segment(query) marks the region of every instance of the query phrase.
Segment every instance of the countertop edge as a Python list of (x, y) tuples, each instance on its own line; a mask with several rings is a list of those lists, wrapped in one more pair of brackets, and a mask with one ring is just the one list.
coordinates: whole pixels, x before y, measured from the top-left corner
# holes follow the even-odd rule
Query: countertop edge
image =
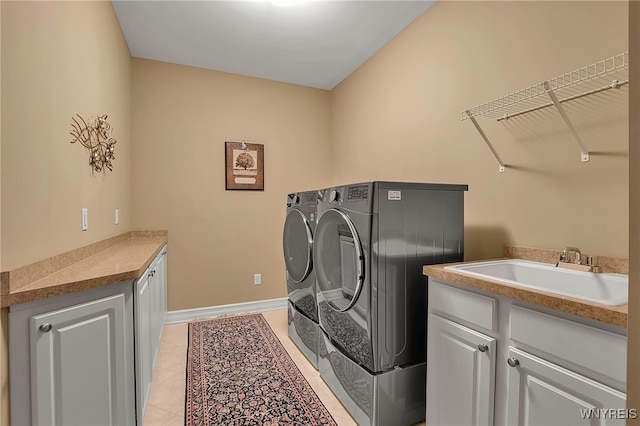
[(626, 329), (627, 325), (627, 319), (628, 305), (618, 306), (608, 306), (584, 301), (547, 292), (515, 286), (493, 280), (475, 277), (444, 269), (444, 267), (457, 264), (467, 264), (488, 261), (488, 260), (475, 261), (423, 266), (423, 274), (430, 277), (447, 281), (470, 288), (479, 290), (566, 313), (601, 322)]
[[(125, 270), (84, 279), (71, 279), (49, 286), (37, 288), (31, 288), (27, 285), (13, 291), (0, 294), (0, 307), (4, 308), (19, 304), (40, 300), (62, 295), (74, 293), (89, 289), (101, 287), (125, 281), (134, 280), (142, 276), (146, 270), (168, 242), (168, 236), (165, 230), (164, 235), (137, 236), (132, 232), (129, 238), (107, 247), (103, 250), (90, 256), (99, 256), (107, 250), (117, 250), (118, 245), (132, 241), (138, 241), (146, 239), (152, 240), (158, 244), (156, 245), (147, 257), (145, 252), (145, 259), (139, 264)], [(88, 258), (83, 258), (74, 264), (81, 263)], [(57, 270), (47, 276), (51, 276), (61, 271)], [(2, 288), (10, 288), (8, 284)], [(101, 263), (108, 264), (108, 260)], [(48, 278), (46, 276), (40, 279)]]

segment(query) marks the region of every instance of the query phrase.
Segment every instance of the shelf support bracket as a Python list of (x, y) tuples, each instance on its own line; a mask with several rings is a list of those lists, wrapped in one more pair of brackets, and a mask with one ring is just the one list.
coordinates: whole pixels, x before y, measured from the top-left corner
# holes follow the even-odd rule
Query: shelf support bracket
[(582, 141), (568, 117), (561, 104), (551, 87), (548, 81), (543, 82), (544, 87), (551, 100), (565, 122), (581, 151), (581, 162), (588, 162), (590, 159), (590, 155), (588, 151), (585, 147)]
[(470, 119), (491, 151), (498, 162), (500, 166), (499, 167), (499, 172), (503, 173), (505, 170), (505, 165), (498, 154), (494, 148), (486, 135), (479, 125), (477, 121), (470, 111), (466, 110), (467, 117)]

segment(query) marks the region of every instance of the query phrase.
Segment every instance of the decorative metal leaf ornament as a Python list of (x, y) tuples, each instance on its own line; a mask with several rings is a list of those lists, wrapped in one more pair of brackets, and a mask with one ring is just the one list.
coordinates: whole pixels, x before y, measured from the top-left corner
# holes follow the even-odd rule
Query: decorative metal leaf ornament
[(80, 142), (90, 152), (89, 163), (92, 168), (92, 172), (104, 172), (113, 170), (112, 160), (116, 159), (114, 154), (116, 139), (110, 137), (112, 130), (110, 125), (107, 121), (107, 115), (92, 117), (87, 122), (78, 114), (76, 114), (78, 120), (72, 116), (72, 130), (70, 133), (73, 137), (70, 143)]

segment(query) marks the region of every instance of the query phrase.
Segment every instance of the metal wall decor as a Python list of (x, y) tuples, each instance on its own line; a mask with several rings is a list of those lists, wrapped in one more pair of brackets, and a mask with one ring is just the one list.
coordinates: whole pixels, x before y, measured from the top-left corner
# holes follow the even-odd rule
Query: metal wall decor
[(225, 181), (227, 190), (264, 190), (264, 145), (249, 143), (243, 140), (242, 142), (225, 142)]
[(107, 115), (92, 117), (87, 122), (78, 114), (76, 114), (78, 121), (75, 117), (71, 117), (73, 121), (72, 126), (73, 130), (69, 133), (74, 137), (71, 143), (80, 142), (84, 147), (88, 149), (90, 154), (89, 163), (92, 168), (92, 172), (104, 172), (113, 170), (112, 162), (115, 158), (114, 153), (116, 139), (110, 137), (112, 130), (110, 125), (107, 121)]

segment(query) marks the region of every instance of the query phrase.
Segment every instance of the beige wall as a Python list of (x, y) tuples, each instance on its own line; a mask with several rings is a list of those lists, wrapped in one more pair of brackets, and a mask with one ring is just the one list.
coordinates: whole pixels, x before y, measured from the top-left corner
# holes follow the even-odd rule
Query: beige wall
[[(2, 25), (2, 193), (2, 270), (10, 269), (130, 230), (130, 77), (130, 54), (110, 2), (3, 2)], [(77, 114), (87, 118), (100, 114), (107, 114), (117, 140), (113, 173), (91, 175), (86, 149), (78, 144), (70, 144), (71, 119)], [(84, 206), (89, 212), (89, 230), (81, 231), (81, 210)], [(121, 225), (114, 225), (114, 208), (120, 208)]]
[[(140, 59), (133, 59), (132, 128), (132, 199), (134, 228), (169, 229), (169, 267), (168, 309), (175, 310), (275, 298), (286, 297), (285, 276), (282, 243), (286, 195), (291, 192), (316, 188), (325, 184), (329, 178), (329, 92), (235, 75)], [(224, 142), (243, 140), (264, 145), (265, 191), (225, 191)], [(262, 286), (253, 286), (253, 273), (262, 273)]]
[[(130, 111), (131, 57), (110, 2), (20, 2), (2, 1), (0, 22), (1, 36), (1, 154), (0, 229), (0, 269), (7, 270), (130, 230)], [(100, 114), (107, 114), (117, 140), (113, 173), (91, 175), (86, 150), (77, 144), (70, 144), (71, 118), (77, 113), (86, 118)], [(1, 396), (0, 424), (9, 424), (7, 361), (7, 309), (0, 311), (0, 384)], [(81, 207), (89, 208), (89, 230), (81, 232)], [(114, 226), (114, 210), (117, 206), (121, 212), (121, 225)]]
[[(481, 116), (480, 123), (509, 167), (505, 173), (498, 173), (496, 162), (470, 121), (460, 122), (461, 110), (627, 50), (627, 2), (439, 2), (330, 93), (237, 76), (143, 60), (134, 60), (132, 197), (134, 228), (169, 228), (171, 247), (169, 309), (183, 309), (284, 296), (281, 230), (284, 217), (284, 197), (287, 192), (348, 182), (375, 179), (467, 183), (471, 186), (466, 198), (466, 257), (470, 259), (500, 256), (504, 243), (556, 249), (575, 244), (591, 255), (628, 256), (628, 86), (564, 105), (593, 157), (589, 163), (579, 162), (579, 150), (556, 111), (549, 109), (499, 123)], [(224, 191), (223, 141), (244, 139), (266, 144), (266, 191), (262, 193)], [(253, 287), (252, 274), (263, 273), (263, 287)], [(299, 166), (292, 162), (296, 157), (314, 160)]]
[[(479, 121), (510, 168), (500, 175), (493, 157), (469, 121), (459, 121), (461, 110), (628, 49), (627, 2), (439, 2), (331, 93), (267, 81), (131, 58), (109, 2), (1, 2), (0, 20), (2, 51), (1, 121), (0, 264), (2, 271), (135, 228), (170, 230), (169, 310), (184, 309), (286, 296), (281, 241), (286, 193), (338, 183), (374, 179), (469, 183), (466, 210), (467, 258), (500, 256), (503, 243), (552, 248), (578, 244), (585, 252), (626, 257), (628, 244), (639, 244), (628, 226), (629, 166), (637, 168), (637, 156), (628, 157), (627, 88), (566, 106), (588, 148), (597, 153), (588, 164), (579, 163), (579, 152), (554, 111), (548, 110), (501, 123), (480, 117)], [(72, 115), (108, 114), (118, 140), (114, 173), (91, 176), (84, 149), (68, 143)], [(224, 141), (243, 139), (265, 145), (265, 192), (224, 191)], [(0, 384), (3, 400), (0, 423), (7, 424), (7, 384), (0, 365)], [(80, 208), (89, 207), (89, 232), (80, 231)], [(263, 286), (253, 287), (253, 273), (263, 273)], [(121, 225), (113, 225), (113, 208), (121, 210)], [(632, 286), (630, 317), (638, 309)], [(6, 333), (2, 332), (0, 355), (5, 356)], [(632, 282), (638, 276), (632, 250)], [(638, 331), (630, 327), (630, 345)], [(628, 380), (631, 399), (635, 384)]]
[(444, 2), (435, 5), (331, 92), (333, 183), (376, 179), (465, 183), (470, 185), (466, 198), (466, 259), (500, 256), (505, 243), (557, 250), (572, 244), (590, 254), (628, 257), (628, 87), (564, 104), (587, 148), (595, 153), (589, 163), (580, 163), (580, 152), (556, 110), (548, 109), (501, 122), (483, 116), (477, 119), (505, 162), (514, 166), (499, 174), (497, 163), (470, 120), (459, 120), (463, 110), (627, 50), (627, 2)]
[[(8, 370), (8, 358), (7, 353), (8, 333), (7, 320), (6, 318), (7, 310), (3, 308), (0, 312), (0, 424), (8, 424), (9, 414)], [(1, 164), (2, 140), (2, 104), (0, 101), (0, 166)], [(0, 0), (0, 47), (2, 44), (2, 3)], [(2, 213), (1, 182), (1, 168), (0, 171), (0, 224)], [(0, 267), (2, 264), (2, 250), (0, 245)], [(2, 74), (1, 70), (2, 66), (2, 62), (0, 59), (0, 82)], [(0, 84), (0, 100), (2, 96), (2, 85)], [(2, 235), (2, 228), (0, 225), (0, 242)]]
[[(630, 121), (629, 130), (629, 201), (630, 205), (629, 256), (630, 268), (629, 283), (628, 349), (627, 366), (627, 407), (640, 410), (640, 359), (637, 355), (640, 350), (640, 211), (640, 150), (640, 120), (635, 119)], [(640, 2), (632, 1), (629, 5), (629, 49), (632, 60), (630, 74), (632, 81), (630, 88), (629, 107), (630, 117), (640, 117), (640, 85), (636, 82), (640, 81), (640, 68), (636, 59), (640, 57)], [(640, 424), (640, 417), (631, 421), (627, 424)]]

